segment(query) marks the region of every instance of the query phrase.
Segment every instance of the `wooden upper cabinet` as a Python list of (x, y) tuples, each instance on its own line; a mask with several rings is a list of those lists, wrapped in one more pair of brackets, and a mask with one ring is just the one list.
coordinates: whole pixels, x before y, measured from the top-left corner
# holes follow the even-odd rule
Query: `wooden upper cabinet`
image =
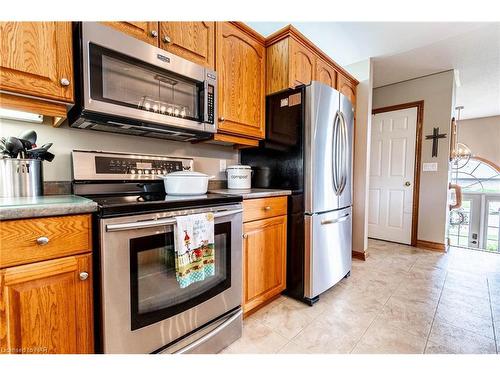
[(263, 138), (265, 134), (265, 53), (264, 40), (249, 28), (239, 23), (222, 22), (216, 24), (216, 69), (218, 76), (218, 131), (251, 138)]
[(138, 22), (120, 21), (115, 22), (102, 22), (107, 26), (112, 27), (119, 31), (143, 41), (158, 47), (159, 27), (159, 22)]
[(73, 102), (73, 75), (72, 52), (72, 34), (70, 22), (0, 22), (0, 90), (26, 95), (67, 102)]
[(346, 92), (351, 91), (349, 95), (355, 103), (355, 88), (358, 82), (296, 29), (293, 26), (289, 25), (271, 35), (266, 40), (266, 94), (268, 95), (288, 88), (292, 88), (300, 84), (309, 84), (312, 80), (322, 82), (336, 89), (341, 81), (340, 75), (344, 76), (342, 82), (345, 87)]
[(356, 83), (353, 82), (342, 74), (338, 74), (338, 81), (337, 90), (349, 98), (349, 99), (353, 105), (354, 109), (356, 105)]
[(313, 53), (313, 52), (299, 42), (292, 38), (289, 42), (290, 56), (290, 72), (289, 70), (291, 87), (294, 87), (303, 84), (309, 84), (314, 79), (315, 71), (315, 62), (316, 58)]
[(196, 63), (213, 69), (215, 65), (215, 22), (203, 22), (160, 22), (160, 47), (174, 54)]
[(77, 256), (71, 256), (58, 259), (7, 268), (0, 271), (0, 350), (4, 353), (30, 353), (37, 354), (52, 353), (63, 354), (67, 353), (80, 354), (93, 352), (92, 267), (91, 254)]
[(337, 73), (335, 69), (330, 65), (323, 60), (319, 58), (316, 61), (316, 65), (315, 80), (323, 83), (328, 85), (333, 88), (336, 88)]

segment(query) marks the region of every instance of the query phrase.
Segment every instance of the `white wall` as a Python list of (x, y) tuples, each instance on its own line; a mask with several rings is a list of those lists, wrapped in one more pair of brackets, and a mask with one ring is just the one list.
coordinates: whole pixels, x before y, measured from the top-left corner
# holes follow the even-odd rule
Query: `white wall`
[[(438, 162), (438, 172), (421, 172), (418, 229), (418, 239), (445, 244), (445, 238), (448, 208), (447, 203), (448, 178), (449, 137), (452, 112), (454, 105), (454, 92), (455, 84), (453, 70), (373, 89), (373, 108), (377, 108), (423, 100), (424, 104), (422, 152), (421, 163), (432, 162)], [(438, 158), (431, 157), (432, 140), (425, 140), (425, 135), (432, 134), (433, 127), (439, 127), (439, 131), (448, 135), (445, 139), (439, 141)]]
[(371, 127), (372, 96), (373, 86), (373, 64), (371, 58), (351, 65), (343, 67), (359, 81), (357, 88), (356, 103), (356, 118), (353, 175), (353, 250), (359, 252), (365, 252), (368, 246), (368, 197), (369, 175), (369, 162)]
[(228, 165), (237, 163), (239, 159), (239, 154), (229, 146), (223, 146), (204, 144), (192, 144), (188, 142), (179, 142), (134, 136), (100, 132), (96, 131), (75, 129), (66, 126), (59, 128), (53, 128), (49, 125), (44, 125), (0, 119), (0, 136), (16, 136), (26, 129), (34, 129), (38, 135), (38, 146), (52, 141), (53, 145), (50, 151), (56, 155), (53, 162), (44, 164), (44, 181), (71, 181), (71, 151), (75, 149), (96, 150), (143, 153), (190, 157), (194, 157), (194, 170), (216, 176), (216, 179), (226, 179), (225, 174), (219, 172), (219, 160), (224, 159)]
[(482, 157), (500, 165), (500, 116), (491, 116), (493, 117), (488, 117), (464, 120), (458, 121), (458, 141), (464, 143), (469, 146), (474, 156)]

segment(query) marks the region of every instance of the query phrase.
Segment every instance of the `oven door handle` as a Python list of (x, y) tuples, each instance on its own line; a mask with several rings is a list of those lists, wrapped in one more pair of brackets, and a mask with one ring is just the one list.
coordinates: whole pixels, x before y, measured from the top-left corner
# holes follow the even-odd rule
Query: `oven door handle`
[[(106, 225), (106, 232), (110, 232), (127, 230), (140, 229), (155, 227), (161, 226), (172, 225), (176, 224), (176, 217), (171, 217), (167, 218), (154, 220), (140, 221), (118, 224), (110, 224)], [(239, 209), (235, 210), (214, 212), (214, 218), (224, 217), (240, 213), (244, 210)]]
[(182, 354), (186, 353), (207, 341), (216, 335), (232, 323), (237, 319), (241, 317), (242, 313), (242, 310), (239, 310), (238, 312), (207, 334), (197, 340), (178, 350), (171, 354)]

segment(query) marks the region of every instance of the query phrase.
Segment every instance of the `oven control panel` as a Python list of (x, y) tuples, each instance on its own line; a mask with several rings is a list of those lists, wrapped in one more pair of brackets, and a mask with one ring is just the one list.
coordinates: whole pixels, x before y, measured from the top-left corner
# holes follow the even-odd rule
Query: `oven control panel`
[(139, 159), (132, 159), (109, 157), (95, 157), (95, 163), (96, 173), (101, 174), (113, 174), (148, 175), (164, 175), (172, 172), (185, 170), (183, 167), (182, 161), (169, 160)]
[(172, 172), (181, 171), (190, 171), (193, 167), (193, 160), (186, 158), (177, 158), (164, 156), (99, 152), (73, 151), (73, 171), (75, 180), (146, 180), (155, 178)]

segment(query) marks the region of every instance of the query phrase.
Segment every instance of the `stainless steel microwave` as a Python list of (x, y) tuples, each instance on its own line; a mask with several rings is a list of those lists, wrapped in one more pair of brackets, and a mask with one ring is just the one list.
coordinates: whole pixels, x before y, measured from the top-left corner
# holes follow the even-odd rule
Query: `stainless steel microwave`
[(209, 138), (217, 129), (217, 76), (216, 72), (96, 22), (74, 22), (73, 27), (73, 38), (75, 82), (75, 104), (68, 114), (69, 125), (75, 128), (96, 130), (141, 136), (186, 141)]

